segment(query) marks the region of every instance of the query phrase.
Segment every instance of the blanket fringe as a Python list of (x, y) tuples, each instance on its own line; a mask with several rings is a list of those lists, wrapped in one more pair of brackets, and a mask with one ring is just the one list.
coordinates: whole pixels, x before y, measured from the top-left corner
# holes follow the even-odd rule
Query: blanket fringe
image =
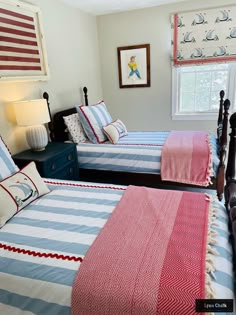
[(214, 200), (215, 202), (217, 198), (208, 194), (204, 194), (206, 195), (206, 200), (210, 202), (209, 209), (208, 226), (207, 245), (206, 260), (205, 281), (205, 286), (206, 298), (209, 299), (213, 299), (217, 296), (213, 288), (212, 283), (212, 278), (216, 279), (215, 278), (215, 274), (214, 273), (216, 269), (212, 257), (212, 255), (219, 255), (219, 253), (210, 245), (214, 245), (218, 243), (217, 242), (216, 238), (218, 234), (217, 232), (212, 229), (215, 226), (217, 226), (216, 222), (215, 222), (217, 214), (217, 208), (215, 204), (214, 206)]
[(208, 185), (211, 184), (211, 185), (213, 184), (211, 180), (211, 179), (214, 175), (213, 162), (213, 151), (211, 141), (211, 133), (208, 133), (207, 140), (207, 142), (209, 146), (210, 155), (209, 160), (208, 168), (207, 173), (207, 177)]
[(208, 244), (207, 249), (207, 253), (214, 255), (219, 255), (218, 251), (217, 250), (212, 248), (212, 246)]

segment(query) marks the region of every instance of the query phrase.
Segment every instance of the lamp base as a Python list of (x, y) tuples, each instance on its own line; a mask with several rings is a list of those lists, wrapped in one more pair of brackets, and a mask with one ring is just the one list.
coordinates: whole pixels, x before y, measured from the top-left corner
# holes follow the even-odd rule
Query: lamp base
[(47, 145), (48, 143), (48, 136), (47, 131), (44, 125), (35, 125), (27, 127), (26, 132), (26, 137), (28, 144), (33, 151), (43, 151)]
[(36, 149), (32, 149), (31, 147), (32, 151), (38, 152), (45, 151), (46, 147), (45, 145), (45, 147)]

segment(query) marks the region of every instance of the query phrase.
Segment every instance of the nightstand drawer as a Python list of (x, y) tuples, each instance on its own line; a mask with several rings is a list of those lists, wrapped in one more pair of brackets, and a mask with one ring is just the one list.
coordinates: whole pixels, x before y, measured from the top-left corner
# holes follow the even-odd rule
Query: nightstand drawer
[(58, 171), (50, 174), (49, 175), (50, 178), (57, 179), (75, 180), (79, 179), (78, 178), (78, 169), (74, 163), (70, 163), (70, 164)]
[(68, 164), (72, 162), (74, 162), (77, 157), (75, 155), (75, 150), (70, 150), (72, 151), (69, 151), (56, 157), (57, 158), (50, 159), (46, 165), (46, 174), (47, 172), (48, 176), (51, 176), (51, 174), (57, 173), (59, 170), (63, 168)]
[(34, 161), (41, 176), (46, 178), (75, 180), (79, 180), (79, 171), (77, 153), (76, 148), (76, 144), (68, 143), (50, 142), (44, 151), (37, 152), (33, 152), (29, 150), (19, 153), (13, 156), (15, 163), (21, 168), (27, 164), (31, 161)]

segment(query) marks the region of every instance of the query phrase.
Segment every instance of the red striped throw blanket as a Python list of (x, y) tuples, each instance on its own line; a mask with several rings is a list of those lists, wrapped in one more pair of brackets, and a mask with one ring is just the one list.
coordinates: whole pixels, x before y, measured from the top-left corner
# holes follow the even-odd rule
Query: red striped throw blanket
[(208, 186), (210, 182), (211, 168), (211, 154), (209, 136), (208, 132), (198, 131), (171, 131), (163, 147), (161, 159), (161, 176), (162, 180), (184, 183), (202, 186)]
[(208, 233), (208, 223), (209, 201), (205, 194), (176, 191), (161, 190), (149, 188), (129, 186), (109, 219), (85, 256), (75, 279), (72, 294), (72, 315), (98, 315), (102, 314), (119, 315), (131, 314), (140, 315), (164, 314), (183, 315), (195, 314), (195, 298), (206, 298), (206, 288), (208, 292), (206, 268), (206, 257)]

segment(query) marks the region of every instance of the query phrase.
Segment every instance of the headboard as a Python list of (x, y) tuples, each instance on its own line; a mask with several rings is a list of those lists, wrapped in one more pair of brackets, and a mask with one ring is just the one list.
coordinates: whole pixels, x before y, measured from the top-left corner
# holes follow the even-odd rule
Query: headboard
[[(48, 106), (49, 113), (51, 120), (52, 121), (48, 124), (50, 136), (51, 141), (62, 142), (69, 140), (69, 135), (67, 131), (66, 133), (66, 125), (65, 127), (63, 116), (68, 116), (77, 112), (75, 107), (71, 108), (61, 111), (58, 112), (53, 115), (53, 119), (51, 114), (50, 107), (49, 96), (47, 92), (43, 92), (43, 98), (45, 98), (47, 102)], [(86, 86), (83, 89), (85, 105), (88, 106), (88, 93), (87, 95), (88, 90)]]

